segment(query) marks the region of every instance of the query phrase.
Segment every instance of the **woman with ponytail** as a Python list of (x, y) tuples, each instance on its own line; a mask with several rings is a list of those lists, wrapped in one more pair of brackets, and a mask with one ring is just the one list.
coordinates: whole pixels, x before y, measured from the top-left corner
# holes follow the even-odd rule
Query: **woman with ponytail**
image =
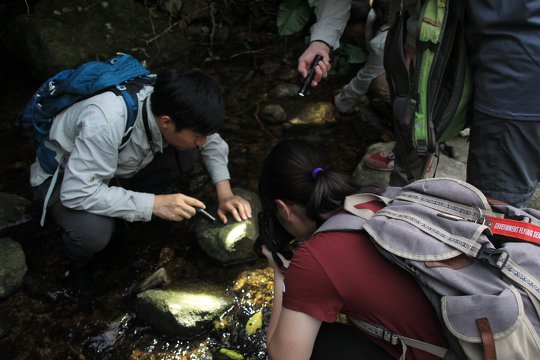
[[(370, 336), (343, 322), (334, 322), (339, 314), (370, 323), (383, 325), (392, 332), (440, 346), (446, 346), (441, 327), (431, 306), (413, 279), (404, 271), (389, 262), (380, 255), (365, 232), (328, 231), (313, 234), (332, 215), (343, 211), (344, 198), (356, 191), (356, 186), (350, 177), (333, 170), (323, 150), (299, 139), (279, 142), (271, 151), (264, 163), (259, 184), (259, 190), (265, 214), (274, 220), (272, 224), (301, 242), (290, 261), (263, 245), (262, 251), (274, 269), (274, 298), (272, 314), (267, 333), (267, 342), (270, 358), (278, 360), (301, 359), (399, 359), (403, 349), (399, 341), (395, 345)], [(410, 349), (406, 353), (406, 359), (437, 359), (433, 356), (420, 350)], [(263, 229), (260, 221), (260, 233), (279, 234), (273, 229)]]

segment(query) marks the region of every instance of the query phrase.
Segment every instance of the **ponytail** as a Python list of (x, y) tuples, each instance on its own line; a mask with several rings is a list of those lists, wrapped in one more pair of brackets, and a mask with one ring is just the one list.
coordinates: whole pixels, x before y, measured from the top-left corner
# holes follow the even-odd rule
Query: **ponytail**
[(264, 210), (273, 212), (273, 206), (274, 200), (279, 199), (295, 203), (305, 208), (307, 216), (318, 224), (323, 222), (336, 211), (342, 208), (345, 197), (354, 192), (356, 187), (351, 177), (333, 170), (325, 152), (302, 140), (287, 140), (279, 143), (273, 148), (264, 163), (259, 184), (259, 191)]

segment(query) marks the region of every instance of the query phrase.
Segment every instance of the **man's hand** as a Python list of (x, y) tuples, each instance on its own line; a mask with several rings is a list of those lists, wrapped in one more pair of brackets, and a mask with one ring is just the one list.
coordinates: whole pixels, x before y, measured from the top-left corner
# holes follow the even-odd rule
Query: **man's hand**
[(205, 208), (205, 204), (197, 199), (181, 194), (169, 194), (167, 195), (155, 195), (153, 209), (153, 215), (154, 215), (163, 219), (173, 221), (181, 221), (193, 217), (196, 213), (196, 208)]
[(243, 198), (233, 193), (228, 180), (223, 180), (215, 184), (218, 197), (218, 206), (217, 215), (225, 225), (227, 222), (226, 212), (230, 212), (236, 221), (246, 220), (252, 217), (252, 210), (249, 202)]
[(317, 41), (313, 41), (299, 58), (297, 70), (304, 78), (307, 76), (310, 67), (316, 55), (321, 55), (324, 59), (317, 64), (315, 71), (315, 75), (311, 85), (313, 87), (317, 86), (320, 82), (322, 78), (326, 78), (327, 74), (331, 67), (330, 60), (330, 54), (331, 48), (323, 42)]
[(230, 212), (236, 221), (246, 220), (252, 217), (251, 207), (249, 202), (243, 198), (237, 195), (231, 195), (229, 198), (220, 199), (217, 214), (223, 223), (227, 223), (227, 218), (226, 213)]

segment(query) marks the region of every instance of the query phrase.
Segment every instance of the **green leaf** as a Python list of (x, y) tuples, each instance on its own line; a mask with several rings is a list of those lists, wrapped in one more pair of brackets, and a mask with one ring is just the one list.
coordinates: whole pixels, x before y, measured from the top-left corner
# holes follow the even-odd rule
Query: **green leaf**
[(243, 360), (244, 358), (244, 356), (236, 351), (224, 348), (221, 348), (220, 351), (221, 354), (225, 355), (229, 358), (233, 360)]
[(315, 10), (318, 4), (318, 0), (308, 0), (308, 3), (311, 9)]
[(349, 44), (343, 44), (343, 42), (340, 46), (340, 49), (342, 53), (347, 59), (347, 63), (352, 64), (361, 64), (366, 62), (367, 58), (367, 54), (361, 47)]
[(284, 0), (279, 7), (277, 21), (278, 33), (282, 36), (291, 35), (303, 29), (306, 25), (311, 17), (312, 11), (307, 1), (303, 0)]

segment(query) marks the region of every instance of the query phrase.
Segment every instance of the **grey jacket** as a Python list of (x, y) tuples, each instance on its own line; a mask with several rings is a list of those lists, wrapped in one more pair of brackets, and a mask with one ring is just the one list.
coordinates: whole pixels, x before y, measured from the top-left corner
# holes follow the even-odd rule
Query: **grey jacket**
[(335, 50), (339, 47), (339, 40), (347, 24), (349, 17), (352, 0), (320, 0), (317, 5), (316, 10), (317, 21), (310, 29), (310, 41), (320, 40), (323, 41), (329, 45)]
[[(150, 163), (153, 157), (146, 135), (142, 118), (142, 111), (139, 111), (131, 136), (119, 152), (125, 129), (127, 110), (121, 97), (111, 92), (106, 92), (75, 104), (57, 115), (50, 131), (50, 139), (57, 147), (57, 159), (64, 164), (64, 174), (61, 186), (60, 198), (64, 206), (72, 209), (85, 211), (104, 216), (121, 218), (128, 221), (150, 221), (152, 214), (154, 195), (149, 193), (140, 193), (109, 185), (110, 180), (114, 177), (129, 178)], [(228, 159), (228, 144), (217, 134), (209, 135), (206, 143), (200, 150), (203, 161), (214, 183), (231, 178), (227, 169)], [(168, 145), (164, 141), (148, 104), (147, 108), (149, 124), (153, 140), (158, 152)], [(37, 161), (32, 164), (30, 181), (32, 186), (38, 186), (51, 176), (42, 169)], [(138, 95), (141, 110), (142, 102), (153, 92), (153, 87), (147, 86), (140, 91)]]

